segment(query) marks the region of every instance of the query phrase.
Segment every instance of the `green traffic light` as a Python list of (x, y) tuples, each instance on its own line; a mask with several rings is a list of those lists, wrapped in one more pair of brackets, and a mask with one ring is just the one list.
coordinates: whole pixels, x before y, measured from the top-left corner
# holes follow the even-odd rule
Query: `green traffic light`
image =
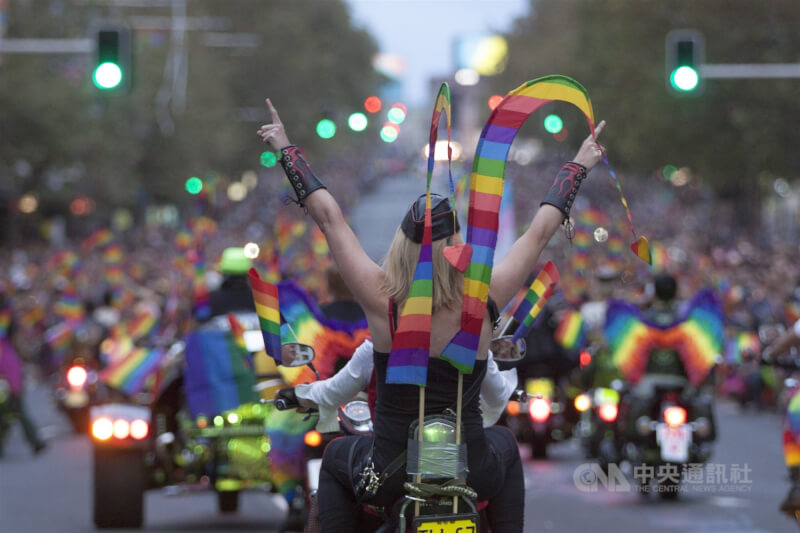
[(193, 176), (188, 179), (185, 184), (185, 188), (188, 193), (194, 195), (198, 194), (202, 191), (203, 183), (201, 179), (197, 177)]
[(329, 119), (324, 119), (319, 121), (316, 127), (317, 134), (324, 139), (330, 139), (335, 135), (336, 131), (336, 126), (334, 122)]
[(267, 168), (270, 168), (275, 166), (277, 162), (277, 157), (275, 153), (270, 151), (266, 151), (261, 154), (260, 159), (261, 165)]
[(680, 91), (687, 92), (696, 89), (699, 83), (699, 77), (697, 72), (694, 68), (687, 66), (681, 66), (673, 71), (670, 76), (670, 82), (673, 88)]
[(121, 68), (116, 63), (110, 62), (105, 62), (96, 67), (93, 76), (93, 80), (95, 85), (99, 88), (105, 90), (113, 89), (121, 83), (123, 74)]
[(544, 127), (547, 132), (552, 134), (556, 134), (562, 131), (563, 126), (563, 122), (559, 115), (551, 114), (544, 118)]

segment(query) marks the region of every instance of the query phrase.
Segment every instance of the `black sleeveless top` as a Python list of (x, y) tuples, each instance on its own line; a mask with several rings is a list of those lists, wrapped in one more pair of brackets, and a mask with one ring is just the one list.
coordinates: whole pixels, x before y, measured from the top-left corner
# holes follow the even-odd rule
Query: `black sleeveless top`
[[(376, 468), (380, 470), (384, 468), (406, 449), (410, 424), (419, 417), (419, 387), (415, 385), (386, 383), (386, 378), (389, 354), (375, 351), (373, 357), (377, 380), (377, 396), (375, 408), (373, 458)], [(429, 358), (425, 396), (425, 415), (439, 414), (449, 408), (455, 409), (457, 398), (458, 371), (447, 361), (437, 358)], [(479, 394), (475, 393), (472, 400), (462, 406), (462, 424), (467, 444), (484, 439), (481, 412), (479, 406)], [(472, 374), (463, 374), (463, 393), (464, 395), (477, 380), (483, 381), (487, 360), (476, 360)]]

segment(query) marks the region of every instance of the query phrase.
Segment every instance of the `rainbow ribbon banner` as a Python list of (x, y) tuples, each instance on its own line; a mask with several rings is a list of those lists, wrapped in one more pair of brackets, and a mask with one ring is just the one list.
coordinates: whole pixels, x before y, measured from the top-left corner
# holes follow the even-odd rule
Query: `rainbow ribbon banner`
[(280, 320), (278, 290), (277, 286), (262, 280), (255, 268), (250, 268), (249, 276), (256, 312), (258, 316), (266, 351), (278, 364), (282, 364), (281, 353)]
[(515, 332), (512, 340), (515, 342), (519, 339), (525, 336), (554, 291), (555, 286), (559, 280), (559, 273), (552, 261), (548, 261), (538, 274), (530, 286), (525, 297), (520, 303), (515, 312), (514, 317), (520, 325)]
[(588, 93), (579, 83), (566, 76), (552, 75), (528, 81), (509, 93), (492, 112), (481, 133), (472, 167), (466, 244), (472, 248), (471, 262), (466, 270), (463, 296), (461, 329), (442, 352), (441, 356), (462, 372), (472, 374), (488, 298), (499, 223), (499, 212), (503, 193), (505, 169), (510, 147), (520, 128), (530, 115), (546, 103), (560, 101), (572, 104), (582, 111), (590, 127), (590, 131), (594, 134), (594, 116)]
[(430, 356), (430, 344), (433, 286), (432, 239), (432, 222), (430, 189), (435, 159), (435, 148), (440, 118), (443, 112), (447, 120), (448, 142), (448, 154), (451, 130), (450, 111), (450, 91), (447, 83), (443, 83), (436, 98), (431, 122), (426, 193), (425, 223), (420, 252), (410, 291), (399, 317), (397, 330), (394, 337), (388, 363), (386, 383), (426, 385), (428, 360)]

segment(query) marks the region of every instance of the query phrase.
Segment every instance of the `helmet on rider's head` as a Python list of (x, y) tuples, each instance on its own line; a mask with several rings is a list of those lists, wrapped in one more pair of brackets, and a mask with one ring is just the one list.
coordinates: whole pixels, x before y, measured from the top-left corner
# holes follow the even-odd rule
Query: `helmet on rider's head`
[[(434, 241), (453, 236), (460, 228), (457, 217), (451, 206), (448, 198), (431, 192), (432, 239)], [(415, 243), (422, 243), (425, 222), (426, 194), (421, 194), (410, 207), (401, 224), (401, 228), (404, 234)]]
[(666, 302), (673, 300), (677, 295), (677, 280), (672, 276), (668, 274), (659, 274), (654, 281), (655, 296), (660, 300)]
[(251, 259), (246, 256), (243, 247), (229, 247), (223, 251), (220, 261), (219, 266), (220, 273), (226, 276), (243, 276), (247, 274), (252, 265)]

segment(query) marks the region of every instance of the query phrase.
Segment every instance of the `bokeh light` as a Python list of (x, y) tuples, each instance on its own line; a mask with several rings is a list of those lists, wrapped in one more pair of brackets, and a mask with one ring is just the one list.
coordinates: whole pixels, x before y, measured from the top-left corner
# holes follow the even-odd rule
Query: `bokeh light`
[(31, 193), (27, 193), (21, 197), (18, 203), (18, 209), (22, 212), (27, 214), (32, 213), (36, 211), (38, 207), (38, 200), (35, 195)]
[(260, 161), (261, 165), (267, 168), (270, 168), (275, 166), (277, 162), (277, 156), (274, 152), (270, 151), (264, 151), (260, 157)]
[(328, 119), (323, 119), (318, 122), (316, 127), (316, 131), (319, 137), (323, 139), (330, 139), (335, 135), (336, 131), (336, 125), (332, 120)]
[(473, 86), (479, 84), (480, 76), (476, 70), (469, 68), (463, 68), (456, 71), (454, 76), (455, 82), (463, 86)]
[(545, 117), (544, 122), (544, 127), (547, 132), (552, 134), (556, 134), (560, 132), (563, 128), (563, 122), (559, 115), (554, 114), (550, 114)]
[(597, 227), (594, 231), (594, 237), (595, 241), (599, 243), (606, 242), (608, 238), (608, 231), (603, 227)]
[(260, 248), (257, 243), (252, 242), (248, 242), (243, 248), (243, 252), (246, 257), (251, 259), (255, 259), (259, 257), (260, 253)]
[(494, 110), (500, 103), (503, 99), (504, 98), (500, 95), (495, 94), (497, 95), (492, 95), (488, 100), (488, 107), (492, 110)]
[(230, 200), (234, 202), (238, 202), (243, 200), (247, 196), (248, 190), (244, 184), (240, 182), (233, 182), (228, 186), (227, 191), (227, 195)]
[(191, 176), (193, 177), (188, 178), (185, 183), (185, 187), (186, 191), (190, 194), (198, 194), (202, 191), (203, 183), (201, 179), (195, 176)]
[(351, 114), (348, 118), (348, 125), (353, 131), (360, 132), (365, 130), (368, 124), (367, 116), (360, 112), (356, 112)]
[(399, 135), (399, 128), (395, 123), (387, 122), (381, 129), (380, 133), (380, 137), (384, 142), (388, 143), (392, 143), (396, 141)]
[(372, 114), (376, 113), (380, 111), (382, 107), (382, 103), (380, 99), (376, 96), (371, 96), (366, 98), (364, 103), (364, 107), (367, 112)]
[(394, 103), (388, 112), (387, 115), (388, 120), (396, 124), (402, 124), (405, 120), (407, 115), (407, 111), (406, 106), (400, 103)]

